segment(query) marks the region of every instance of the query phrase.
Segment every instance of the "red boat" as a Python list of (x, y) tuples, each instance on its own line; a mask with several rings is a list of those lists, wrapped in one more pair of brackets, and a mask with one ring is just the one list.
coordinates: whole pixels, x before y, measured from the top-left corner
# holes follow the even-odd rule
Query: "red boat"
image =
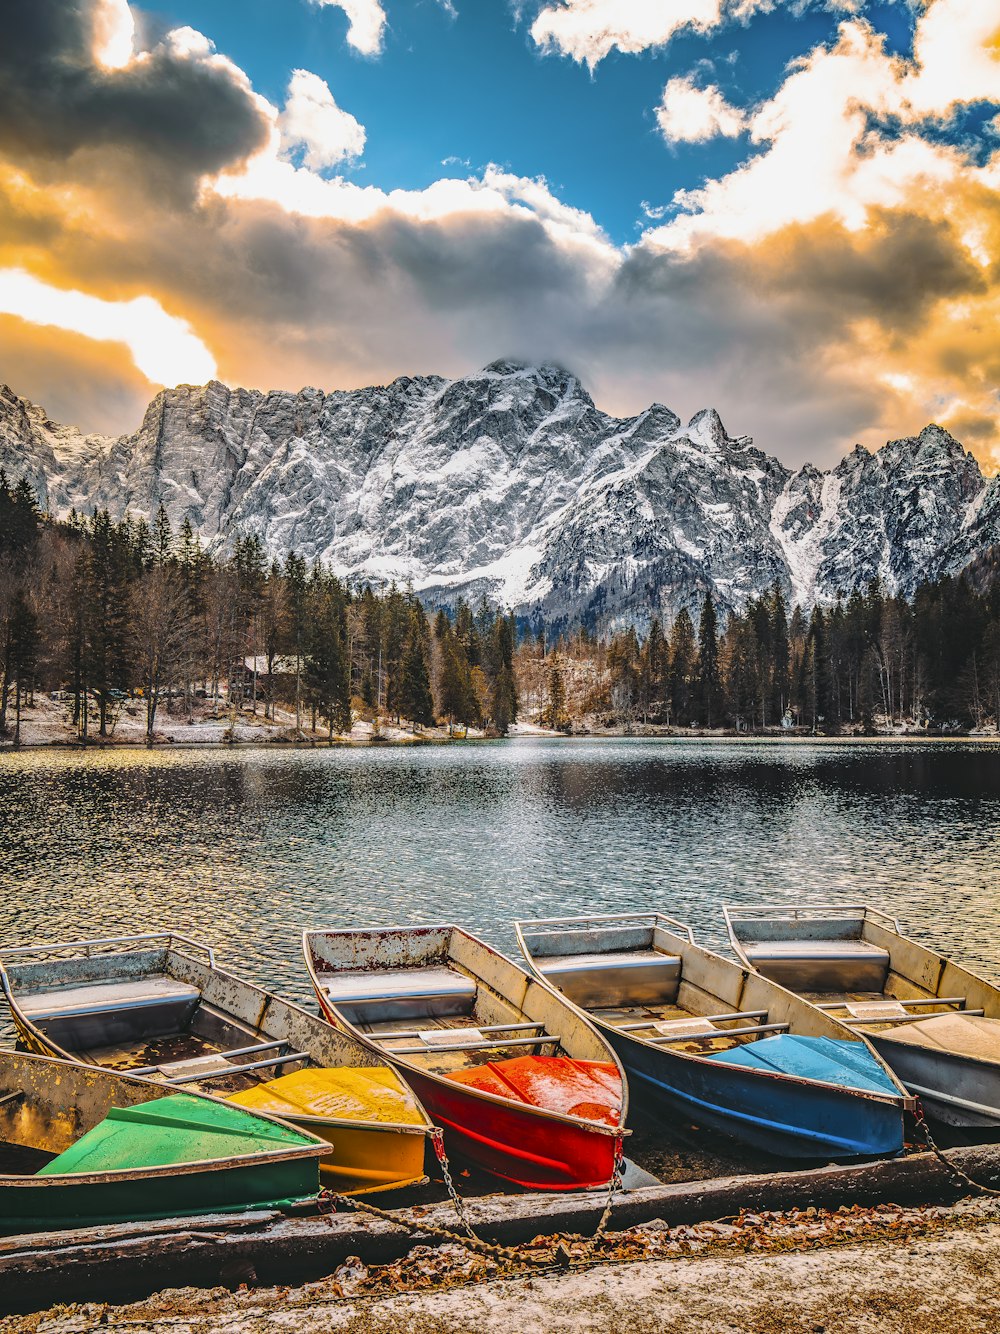
[(352, 1033), (382, 1058), (400, 1069), (431, 1115), (445, 1129), (448, 1149), (506, 1181), (535, 1190), (576, 1190), (608, 1184), (621, 1151), (627, 1107), (627, 1086), (619, 1060), (603, 1036), (553, 989), (474, 936), (454, 925), (355, 930), (306, 930), (303, 953), (323, 1013), (333, 1025)]

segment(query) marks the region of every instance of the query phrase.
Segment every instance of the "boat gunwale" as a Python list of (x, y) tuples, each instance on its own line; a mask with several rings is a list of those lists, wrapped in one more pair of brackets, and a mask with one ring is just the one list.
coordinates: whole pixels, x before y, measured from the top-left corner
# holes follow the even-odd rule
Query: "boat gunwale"
[[(431, 1070), (424, 1069), (406, 1056), (392, 1056), (392, 1064), (400, 1064), (420, 1077), (428, 1079), (453, 1094), (499, 1106), (510, 1112), (552, 1121), (606, 1136), (623, 1137), (632, 1133), (625, 1125), (628, 1112), (629, 1093), (627, 1077), (619, 1057), (598, 1027), (585, 1015), (574, 1010), (573, 1017), (582, 1020), (606, 1049), (609, 1063), (616, 1067), (621, 1083), (621, 1104), (617, 1127), (515, 1100), (464, 1084)], [(302, 934), (305, 963), (321, 1009), (331, 1022), (353, 1034), (371, 1050), (384, 1058), (392, 1054), (345, 1017), (323, 993), (313, 961), (309, 938), (360, 934), (353, 928), (306, 928)], [(375, 928), (380, 933), (423, 931), (440, 931), (457, 932), (484, 951), (525, 972), (515, 961), (458, 924), (436, 923), (414, 927), (398, 926)], [(563, 1005), (573, 1009), (565, 997), (547, 982), (531, 973), (526, 973), (529, 981), (539, 985)], [(477, 984), (483, 986), (509, 1004), (513, 1002), (464, 965), (456, 966), (469, 974)]]
[[(82, 1060), (53, 1041), (28, 1017), (18, 1003), (4, 963), (4, 952), (0, 952), (0, 987), (18, 1028), (27, 1029), (44, 1052), (34, 1054), (64, 1061), (75, 1066), (146, 1081), (162, 1087), (183, 1091), (180, 1087), (150, 1076), (132, 1075), (115, 1067), (95, 1064)], [(301, 1118), (346, 1130), (384, 1131), (388, 1133), (420, 1134), (427, 1138), (432, 1138), (436, 1127), (415, 1091), (404, 1084), (405, 1090), (410, 1096), (423, 1119), (422, 1123), (389, 1122), (359, 1118), (331, 1118), (304, 1112)], [(206, 952), (209, 957), (208, 965), (168, 945), (164, 948), (165, 964), (173, 954), (200, 967), (208, 967), (212, 973), (235, 985), (256, 992), (263, 998), (277, 995), (218, 966), (213, 949), (189, 938), (166, 932), (128, 938), (110, 938), (106, 941), (92, 942), (80, 941), (81, 945), (168, 938), (181, 940)], [(318, 1018), (294, 1002), (278, 996), (284, 1005), (311, 1020)], [(284, 1124), (283, 1118), (252, 1108), (245, 1109)], [(198, 1089), (198, 1094), (225, 1103), (229, 1100)], [(120, 951), (116, 958), (145, 952), (138, 949), (131, 951)], [(48, 947), (23, 947), (24, 954), (35, 949), (43, 950)], [(73, 941), (57, 947), (63, 951), (72, 948)], [(239, 1068), (234, 1065), (232, 1075), (239, 1075)], [(329, 1023), (325, 1016), (319, 1016), (324, 1022)], [(95, 957), (84, 953), (81, 957)]]
[[(908, 1109), (914, 1101), (893, 1071), (864, 1035), (857, 1035), (857, 1039), (867, 1046), (880, 1066), (898, 1086), (899, 1092), (892, 1094), (847, 1086), (805, 1076), (733, 1064), (698, 1053), (671, 1049), (653, 1042), (640, 1034), (621, 1030), (599, 1016), (592, 1016), (564, 995), (565, 1000), (593, 1024), (646, 1050), (650, 1050), (668, 1058), (691, 1061), (717, 1068), (729, 1064), (730, 1068), (755, 1079), (773, 1080), (787, 1087), (789, 1084), (821, 1089), (872, 1102)], [(654, 909), (633, 914), (591, 915), (585, 918), (516, 919), (514, 925), (519, 945), (534, 976), (544, 980), (533, 954), (525, 942), (522, 927), (589, 921), (596, 922), (604, 920), (616, 921), (649, 918), (657, 922), (674, 922), (671, 918)], [(756, 978), (800, 1003), (809, 1005), (797, 994), (750, 968)], [(688, 936), (687, 942), (673, 932), (666, 932), (682, 942), (703, 950), (694, 939), (692, 929), (685, 925)], [(736, 1049), (754, 1044), (736, 1044)], [(724, 962), (729, 962), (721, 956), (715, 955)]]
[[(204, 1171), (250, 1168), (266, 1164), (310, 1158), (322, 1158), (332, 1147), (318, 1136), (278, 1117), (248, 1109), (240, 1109), (255, 1117), (307, 1138), (311, 1143), (298, 1146), (289, 1145), (266, 1148), (252, 1154), (229, 1155), (222, 1158), (186, 1161), (182, 1163), (154, 1165), (138, 1168), (111, 1169), (99, 1172), (49, 1174), (45, 1176), (0, 1173), (0, 1187), (35, 1189), (49, 1186), (96, 1185), (118, 1182), (128, 1183), (168, 1175), (191, 1175)], [(151, 1079), (125, 1075), (107, 1069), (29, 1052), (11, 1052), (12, 1056), (32, 1062), (41, 1062), (98, 1072), (113, 1082), (133, 1083), (161, 1090), (170, 1088)], [(232, 1108), (232, 1104), (208, 1094), (197, 1093), (187, 1095)], [(160, 1098), (151, 1098), (135, 1105), (148, 1106), (157, 1102)], [(84, 1135), (101, 1123), (97, 1121)], [(171, 1096), (168, 1091), (160, 1096)]]

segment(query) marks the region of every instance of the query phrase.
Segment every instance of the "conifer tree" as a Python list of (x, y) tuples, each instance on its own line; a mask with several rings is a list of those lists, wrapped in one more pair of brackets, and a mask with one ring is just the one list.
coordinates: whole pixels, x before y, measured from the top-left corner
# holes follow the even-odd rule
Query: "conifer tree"
[(434, 722), (433, 701), (430, 687), (428, 667), (423, 641), (418, 627), (414, 624), (408, 638), (401, 665), (399, 684), (399, 709), (414, 725), (432, 726)]
[(681, 608), (672, 628), (670, 648), (669, 691), (672, 718), (676, 725), (686, 726), (690, 721), (691, 698), (696, 670), (696, 647), (694, 627), (690, 616), (686, 608)]
[(547, 725), (554, 730), (566, 730), (570, 724), (566, 704), (566, 693), (561, 660), (559, 654), (551, 654), (550, 659), (549, 682), (549, 695), (547, 709)]
[(710, 728), (717, 723), (720, 709), (721, 687), (719, 664), (718, 631), (717, 620), (712, 593), (708, 591), (705, 596), (699, 624), (697, 692), (699, 708), (703, 725)]

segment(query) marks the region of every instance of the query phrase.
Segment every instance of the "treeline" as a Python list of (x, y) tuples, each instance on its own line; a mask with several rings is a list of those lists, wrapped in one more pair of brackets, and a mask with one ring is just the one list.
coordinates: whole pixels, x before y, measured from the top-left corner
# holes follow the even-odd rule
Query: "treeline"
[(828, 732), (906, 724), (980, 728), (1000, 724), (1000, 587), (995, 560), (986, 554), (966, 576), (924, 583), (911, 601), (887, 595), (878, 582), (827, 607), (789, 608), (778, 584), (722, 624), (709, 594), (694, 619), (683, 609), (668, 627), (655, 620), (642, 640), (633, 628), (602, 639), (585, 629), (551, 640), (537, 620), (529, 628), (487, 604), (428, 615), (412, 591), (353, 589), (323, 566), (290, 553), (282, 562), (268, 562), (257, 537), (240, 537), (225, 560), (207, 555), (187, 520), (175, 534), (162, 506), (151, 524), (131, 517), (115, 523), (106, 512), (55, 523), (42, 515), (27, 482), (12, 483), (0, 470), (0, 737), (17, 730), (21, 707), (38, 690), (64, 692), (80, 736), (107, 735), (123, 700), (142, 698), (150, 741), (161, 709), (192, 715), (198, 707), (261, 712), (269, 720), (283, 707), (296, 731), (346, 732), (358, 714), (428, 726), (441, 721), (505, 735), (518, 715), (566, 731), (585, 718), (621, 727), (639, 721), (680, 728), (756, 730), (780, 726)]
[(912, 602), (885, 593), (878, 581), (828, 607), (788, 608), (778, 584), (720, 627), (711, 595), (704, 598), (697, 628), (683, 609), (667, 633), (655, 619), (643, 643), (633, 629), (614, 635), (604, 647), (582, 632), (560, 645), (563, 658), (546, 704), (549, 716), (569, 717), (565, 676), (575, 663), (597, 661), (599, 670), (576, 700), (575, 710), (621, 723), (639, 720), (674, 726), (754, 730), (782, 725), (826, 732), (907, 724), (958, 728), (1000, 725), (1000, 580), (983, 580), (979, 590), (962, 575), (921, 584)]
[(296, 731), (322, 722), (330, 735), (350, 730), (353, 707), (427, 726), (440, 717), (505, 733), (518, 714), (513, 659), (516, 628), (512, 619), (485, 605), (475, 613), (461, 605), (453, 625), (447, 616), (431, 623), (413, 592), (352, 590), (320, 563), (311, 565), (293, 552), (282, 562), (267, 562), (258, 538), (239, 537), (229, 558), (219, 561), (206, 554), (187, 519), (175, 535), (162, 505), (151, 525), (142, 519), (113, 522), (106, 511), (57, 523), (44, 518), (27, 483), (12, 484), (0, 470), (0, 736), (17, 727), (21, 707), (37, 690), (66, 692), (80, 736), (107, 735), (121, 701), (137, 695), (144, 700), (147, 738), (152, 739), (160, 708), (191, 713), (198, 699), (273, 716), (279, 703), (293, 710)]

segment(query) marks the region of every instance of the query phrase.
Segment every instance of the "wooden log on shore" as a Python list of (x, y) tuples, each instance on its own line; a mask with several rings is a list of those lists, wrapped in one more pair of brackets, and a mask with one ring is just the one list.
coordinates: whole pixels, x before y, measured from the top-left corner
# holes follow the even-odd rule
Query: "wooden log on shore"
[[(333, 1216), (290, 1218), (266, 1212), (242, 1215), (217, 1215), (5, 1238), (0, 1243), (0, 1291), (10, 1313), (35, 1310), (58, 1301), (121, 1301), (138, 1299), (164, 1287), (249, 1283), (299, 1283), (323, 1277), (352, 1254), (373, 1265), (398, 1259), (414, 1244), (437, 1244), (438, 1239), (398, 1227), (393, 1222), (345, 1210)], [(638, 1189), (618, 1197), (610, 1225), (617, 1231), (658, 1219), (672, 1225), (724, 1218), (740, 1212), (887, 1203), (940, 1204), (969, 1193), (929, 1152), (918, 1155), (851, 1166), (706, 1180)], [(607, 1195), (602, 1191), (555, 1195), (494, 1196), (467, 1201), (469, 1219), (483, 1239), (511, 1246), (554, 1232), (589, 1233), (594, 1229)], [(1000, 1188), (1000, 1145), (982, 1145), (950, 1151), (949, 1160), (987, 1187)], [(451, 1204), (396, 1211), (396, 1216), (420, 1227), (457, 1228)]]

